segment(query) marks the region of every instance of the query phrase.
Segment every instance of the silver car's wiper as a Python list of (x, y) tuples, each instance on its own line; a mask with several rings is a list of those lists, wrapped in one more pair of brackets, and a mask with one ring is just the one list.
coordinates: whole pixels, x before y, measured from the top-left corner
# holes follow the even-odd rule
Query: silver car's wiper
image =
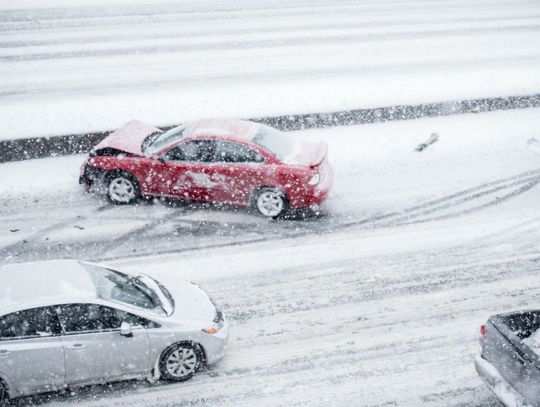
[(124, 282), (119, 285), (120, 288), (122, 289), (131, 284), (137, 279), (135, 276), (129, 276)]
[(144, 275), (138, 275), (137, 280), (147, 288), (152, 294), (152, 298), (156, 300), (165, 313), (169, 316), (174, 312), (173, 306), (167, 298), (162, 291), (158, 282), (152, 278), (148, 276)]

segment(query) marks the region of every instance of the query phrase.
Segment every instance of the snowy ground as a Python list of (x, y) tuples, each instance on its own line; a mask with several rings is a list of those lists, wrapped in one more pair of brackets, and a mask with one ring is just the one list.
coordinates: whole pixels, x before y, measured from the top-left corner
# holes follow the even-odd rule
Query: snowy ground
[[(172, 385), (120, 384), (20, 400), (15, 405), (80, 406), (302, 406), (327, 405), (462, 407), (497, 406), (497, 402), (473, 371), (471, 356), (478, 351), (477, 335), (480, 324), (494, 312), (524, 307), (539, 307), (540, 277), (540, 110), (526, 110), (295, 132), (289, 136), (328, 142), (337, 182), (320, 218), (274, 222), (234, 208), (170, 207), (158, 202), (115, 208), (102, 199), (85, 194), (76, 183), (83, 155), (0, 164), (0, 264), (65, 256), (107, 262), (129, 270), (142, 270), (172, 284), (175, 279), (187, 279), (203, 285), (224, 307), (233, 327), (227, 359), (186, 383)], [(101, 0), (71, 0), (0, 0), (0, 139), (75, 133), (115, 128), (134, 117), (158, 125), (202, 117), (248, 117), (311, 112), (540, 92), (540, 4), (535, 0), (335, 0), (205, 0), (195, 1)], [(436, 131), (441, 139), (420, 154), (413, 149)]]
[(202, 117), (251, 117), (284, 114), (321, 112), (407, 103), (421, 103), (470, 98), (540, 93), (540, 4), (533, 0), (395, 0), (389, 1), (353, 0), (234, 0), (161, 2), (116, 0), (85, 1), (35, 0), (1, 0), (0, 5), (0, 139), (77, 133), (113, 129), (133, 118), (161, 125)]
[[(84, 406), (260, 405), (267, 406), (357, 405), (366, 406), (497, 406), (496, 401), (474, 372), (471, 356), (478, 351), (477, 336), (480, 324), (492, 313), (515, 308), (539, 306), (540, 220), (538, 209), (540, 202), (540, 116), (537, 109), (297, 132), (290, 136), (328, 141), (337, 182), (325, 209), (327, 216), (307, 222), (295, 221), (269, 222), (243, 211), (171, 208), (158, 203), (129, 207), (115, 207), (81, 192), (76, 183), (80, 156), (2, 164), (0, 254), (4, 263), (47, 257), (82, 257), (110, 262), (122, 268), (147, 272), (166, 282), (184, 278), (202, 284), (223, 306), (232, 323), (231, 343), (227, 359), (184, 384), (153, 386), (133, 383), (81, 390), (73, 394), (20, 400), (21, 406), (31, 402), (51, 406), (77, 404)], [(413, 148), (437, 131), (441, 140), (419, 154)]]

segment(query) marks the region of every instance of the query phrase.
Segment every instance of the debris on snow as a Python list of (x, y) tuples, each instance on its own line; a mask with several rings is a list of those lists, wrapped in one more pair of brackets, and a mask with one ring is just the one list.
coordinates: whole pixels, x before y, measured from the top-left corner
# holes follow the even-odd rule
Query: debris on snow
[(429, 136), (431, 137), (426, 141), (418, 145), (415, 149), (415, 151), (420, 152), (422, 151), (432, 144), (438, 141), (439, 140), (439, 136), (437, 133), (433, 133)]

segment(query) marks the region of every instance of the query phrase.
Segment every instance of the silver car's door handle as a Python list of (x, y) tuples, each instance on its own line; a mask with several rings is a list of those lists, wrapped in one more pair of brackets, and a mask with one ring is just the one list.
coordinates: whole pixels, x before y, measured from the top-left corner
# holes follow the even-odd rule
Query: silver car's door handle
[(85, 345), (80, 343), (76, 343), (72, 345), (70, 345), (71, 350), (72, 349), (84, 349), (85, 347)]
[(2, 349), (0, 349), (0, 358), (9, 356), (10, 352), (6, 350)]

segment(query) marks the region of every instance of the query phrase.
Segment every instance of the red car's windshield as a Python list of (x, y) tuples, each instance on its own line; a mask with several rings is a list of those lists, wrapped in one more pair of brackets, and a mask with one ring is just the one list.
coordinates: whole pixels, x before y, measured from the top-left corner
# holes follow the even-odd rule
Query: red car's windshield
[(185, 133), (188, 126), (187, 124), (182, 124), (167, 131), (163, 133), (158, 134), (149, 141), (147, 145), (143, 145), (145, 155), (152, 155), (173, 144), (182, 138)]
[(260, 126), (252, 139), (253, 142), (263, 147), (273, 153), (279, 158), (283, 160), (294, 155), (297, 145), (294, 139), (275, 129), (267, 126)]

